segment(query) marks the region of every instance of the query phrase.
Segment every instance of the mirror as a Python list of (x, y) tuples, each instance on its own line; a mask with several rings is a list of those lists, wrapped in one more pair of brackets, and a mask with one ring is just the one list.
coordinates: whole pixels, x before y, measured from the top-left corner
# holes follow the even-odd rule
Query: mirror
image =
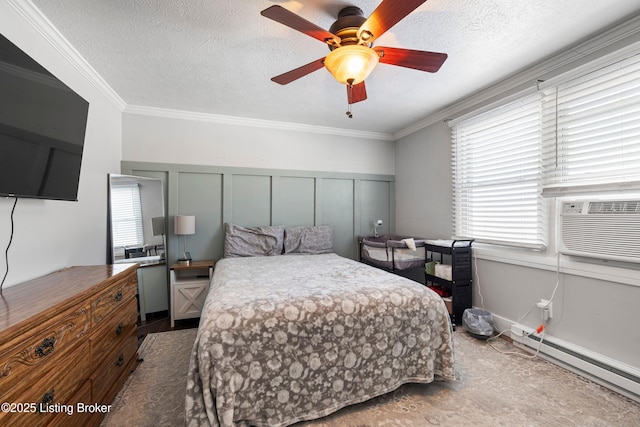
[(142, 265), (155, 264), (165, 264), (166, 255), (166, 226), (163, 195), (163, 185), (160, 179), (114, 174), (109, 174), (109, 217), (110, 259), (108, 263), (136, 262)]

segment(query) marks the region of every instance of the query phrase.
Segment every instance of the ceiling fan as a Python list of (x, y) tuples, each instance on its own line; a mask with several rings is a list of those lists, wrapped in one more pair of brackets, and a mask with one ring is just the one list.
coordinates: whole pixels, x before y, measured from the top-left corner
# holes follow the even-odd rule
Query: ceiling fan
[[(347, 86), (347, 96), (349, 105), (368, 99), (364, 81), (379, 62), (429, 72), (437, 72), (447, 58), (447, 54), (441, 53), (380, 46), (373, 47), (373, 42), (393, 26), (427, 0), (383, 0), (369, 17), (365, 18), (361, 9), (355, 6), (347, 6), (340, 11), (337, 19), (327, 31), (279, 5), (272, 6), (262, 11), (262, 15), (327, 44), (331, 51), (327, 56), (275, 77), (270, 80), (283, 85), (290, 83), (325, 66), (336, 80)], [(352, 116), (349, 109), (347, 116)]]

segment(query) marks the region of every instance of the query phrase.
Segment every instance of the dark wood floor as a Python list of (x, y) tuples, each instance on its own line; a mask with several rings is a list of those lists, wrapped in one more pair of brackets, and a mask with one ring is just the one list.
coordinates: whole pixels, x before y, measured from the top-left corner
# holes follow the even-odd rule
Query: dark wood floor
[(175, 325), (172, 329), (169, 316), (167, 311), (163, 312), (148, 314), (144, 322), (138, 320), (138, 344), (140, 345), (148, 333), (154, 333), (167, 331), (193, 328), (197, 328), (199, 323), (199, 318), (180, 320), (175, 320)]

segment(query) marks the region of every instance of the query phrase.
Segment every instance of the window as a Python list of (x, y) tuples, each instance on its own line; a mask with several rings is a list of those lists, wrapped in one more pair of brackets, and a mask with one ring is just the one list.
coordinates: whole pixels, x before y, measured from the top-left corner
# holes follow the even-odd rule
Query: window
[(452, 121), (452, 144), (454, 237), (473, 238), (479, 241), (542, 249), (546, 246), (547, 230), (545, 206), (542, 196), (552, 196), (640, 189), (640, 54), (636, 53), (614, 63), (577, 77), (558, 77), (537, 95), (527, 95), (516, 101), (477, 115)]
[(636, 55), (590, 73), (545, 90), (544, 107), (544, 194), (550, 196), (611, 189), (623, 189), (625, 184), (640, 181), (640, 55)]
[(541, 196), (542, 184), (541, 115), (540, 96), (536, 93), (471, 118), (450, 122), (452, 133), (452, 151), (454, 236), (458, 238), (473, 238), (477, 241), (540, 249), (546, 247), (546, 210), (544, 200)]
[(141, 205), (139, 188), (137, 184), (131, 183), (132, 184), (112, 185), (111, 192), (111, 204), (113, 247), (139, 246), (144, 243)]

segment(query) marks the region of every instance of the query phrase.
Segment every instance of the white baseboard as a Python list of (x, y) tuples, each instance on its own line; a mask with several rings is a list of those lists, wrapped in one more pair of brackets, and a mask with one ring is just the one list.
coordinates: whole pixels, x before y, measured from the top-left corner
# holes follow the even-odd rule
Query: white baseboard
[(540, 337), (533, 329), (523, 325), (513, 323), (510, 327), (511, 337), (515, 346), (529, 352), (534, 352), (540, 347), (539, 356), (550, 361), (630, 398), (640, 403), (640, 369), (631, 366), (557, 338), (546, 334), (540, 345)]

